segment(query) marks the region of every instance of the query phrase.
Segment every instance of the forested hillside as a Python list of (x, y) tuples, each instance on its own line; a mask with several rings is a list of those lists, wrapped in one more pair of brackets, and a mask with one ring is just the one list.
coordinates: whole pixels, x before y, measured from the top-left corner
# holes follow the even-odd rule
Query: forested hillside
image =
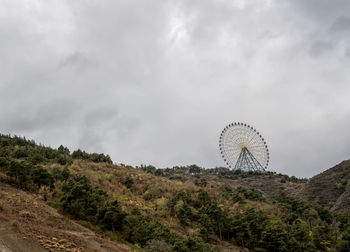
[[(130, 250), (143, 251), (239, 251), (244, 248), (253, 251), (350, 251), (350, 215), (342, 212), (343, 208), (337, 208), (338, 211), (331, 210), (326, 204), (321, 205), (295, 197), (308, 190), (310, 181), (271, 172), (253, 172), (231, 171), (225, 168), (203, 169), (195, 165), (160, 169), (147, 165), (134, 168), (130, 166), (114, 164), (108, 155), (95, 153), (91, 154), (78, 150), (72, 152), (62, 145), (57, 149), (38, 145), (34, 141), (15, 136), (0, 135), (0, 168), (2, 182), (37, 196), (67, 218), (75, 221), (112, 240), (124, 243)], [(0, 211), (9, 211), (10, 206), (0, 197)], [(39, 242), (33, 238), (33, 243)], [(59, 248), (50, 248), (54, 251)]]
[(350, 212), (350, 161), (348, 160), (342, 162), (334, 167), (323, 172), (315, 176), (308, 181), (303, 189), (299, 191), (299, 195), (307, 200), (318, 203), (324, 206), (329, 207), (335, 210), (342, 211)]

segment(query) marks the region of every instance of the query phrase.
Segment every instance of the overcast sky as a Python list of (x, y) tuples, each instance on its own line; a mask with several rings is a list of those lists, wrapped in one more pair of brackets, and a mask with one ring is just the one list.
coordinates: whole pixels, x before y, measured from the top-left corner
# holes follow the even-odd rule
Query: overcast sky
[(0, 0), (0, 132), (23, 135), (46, 145), (57, 147), (62, 144), (73, 150), (79, 148), (92, 152), (109, 153), (114, 162), (134, 165), (152, 164), (158, 167), (171, 167), (177, 165), (197, 164), (207, 168), (225, 165), (218, 150), (218, 140), (221, 130), (231, 122), (246, 122), (258, 129), (266, 140), (271, 154), (269, 170), (304, 177), (310, 177), (350, 157), (350, 0), (260, 0), (187, 0), (178, 1), (156, 0), (84, 0)]

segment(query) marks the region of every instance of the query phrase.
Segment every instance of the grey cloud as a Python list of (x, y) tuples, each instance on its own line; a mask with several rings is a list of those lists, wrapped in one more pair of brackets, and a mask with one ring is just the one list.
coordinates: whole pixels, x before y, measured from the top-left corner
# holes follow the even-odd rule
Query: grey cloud
[(56, 100), (39, 106), (32, 110), (29, 110), (24, 106), (19, 105), (14, 109), (15, 113), (11, 112), (3, 116), (5, 120), (1, 120), (1, 128), (9, 132), (14, 131), (19, 131), (19, 132), (27, 130), (31, 131), (36, 130), (42, 130), (44, 131), (50, 127), (54, 127), (58, 125), (63, 125), (69, 123), (73, 115), (73, 111), (76, 110), (76, 106), (70, 101), (60, 100)]
[(315, 41), (312, 45), (309, 51), (311, 56), (316, 57), (320, 56), (328, 52), (333, 49), (333, 45), (331, 43), (323, 41)]
[(86, 146), (88, 151), (99, 152), (103, 151), (108, 152), (109, 150), (105, 148), (105, 145), (112, 145), (119, 142), (131, 141), (133, 132), (138, 129), (140, 123), (137, 120), (126, 115), (122, 115), (116, 108), (101, 107), (99, 108), (95, 108), (88, 112), (84, 115), (79, 123), (80, 127), (78, 146)]
[(218, 137), (223, 127), (233, 121), (245, 121), (255, 126), (265, 137), (271, 150), (271, 169), (297, 176), (310, 176), (340, 161), (349, 157), (348, 135), (346, 127), (350, 122), (349, 84), (347, 46), (349, 40), (346, 27), (350, 5), (348, 1), (241, 1), (171, 1), (157, 0), (144, 2), (136, 1), (68, 1), (52, 2), (36, 0), (37, 8), (29, 5), (25, 6), (14, 0), (6, 3), (0, 11), (0, 30), (2, 34), (0, 42), (0, 132), (23, 134), (40, 142), (54, 146), (65, 145), (72, 149), (80, 148), (88, 151), (105, 152), (111, 155), (114, 161), (135, 165), (150, 163), (161, 167), (196, 163), (207, 168), (224, 165), (218, 150)]
[(350, 17), (346, 17), (342, 16), (337, 18), (330, 28), (331, 31), (338, 32), (350, 32)]
[(97, 67), (98, 66), (97, 62), (89, 58), (84, 53), (78, 52), (76, 52), (65, 58), (62, 61), (59, 66), (60, 68), (71, 67), (82, 70), (84, 70), (87, 68)]

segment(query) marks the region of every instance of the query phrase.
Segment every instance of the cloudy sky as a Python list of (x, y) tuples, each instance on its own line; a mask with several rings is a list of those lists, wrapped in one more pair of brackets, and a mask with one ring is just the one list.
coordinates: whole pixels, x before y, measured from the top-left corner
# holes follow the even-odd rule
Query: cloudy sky
[(228, 123), (239, 121), (246, 122), (258, 129), (267, 141), (271, 155), (270, 170), (302, 177), (312, 176), (350, 157), (350, 0), (267, 0), (263, 1), (241, 0), (172, 0), (84, 0), (0, 0), (0, 132), (24, 135), (46, 145), (57, 147), (62, 144), (73, 150), (79, 148), (92, 152), (102, 152), (110, 154), (114, 162), (134, 165), (152, 164), (162, 168), (195, 163), (204, 167), (225, 166), (218, 150), (218, 138), (221, 131)]

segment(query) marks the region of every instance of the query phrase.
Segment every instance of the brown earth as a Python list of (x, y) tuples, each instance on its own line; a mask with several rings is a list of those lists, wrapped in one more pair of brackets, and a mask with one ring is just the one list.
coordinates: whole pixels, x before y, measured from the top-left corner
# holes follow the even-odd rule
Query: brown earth
[(320, 204), (331, 208), (334, 210), (350, 212), (350, 160), (342, 162), (335, 166), (311, 178), (302, 188), (299, 192), (298, 195), (306, 200)]
[(54, 209), (48, 206), (40, 197), (15, 188), (10, 185), (0, 182), (0, 251), (4, 252), (63, 251), (70, 252), (87, 251), (89, 252), (98, 251), (124, 252), (132, 250), (127, 246), (110, 240), (97, 234), (73, 221), (61, 215)]
[(262, 173), (258, 175), (250, 175), (246, 177), (239, 177), (235, 179), (224, 178), (220, 178), (215, 175), (204, 176), (207, 180), (213, 182), (213, 181), (227, 184), (233, 187), (241, 186), (252, 189), (257, 189), (264, 193), (265, 196), (270, 200), (276, 197), (280, 191), (284, 191), (288, 194), (294, 195), (304, 186), (305, 182), (290, 182), (292, 181), (280, 182), (284, 180), (282, 180), (280, 175), (271, 173)]

